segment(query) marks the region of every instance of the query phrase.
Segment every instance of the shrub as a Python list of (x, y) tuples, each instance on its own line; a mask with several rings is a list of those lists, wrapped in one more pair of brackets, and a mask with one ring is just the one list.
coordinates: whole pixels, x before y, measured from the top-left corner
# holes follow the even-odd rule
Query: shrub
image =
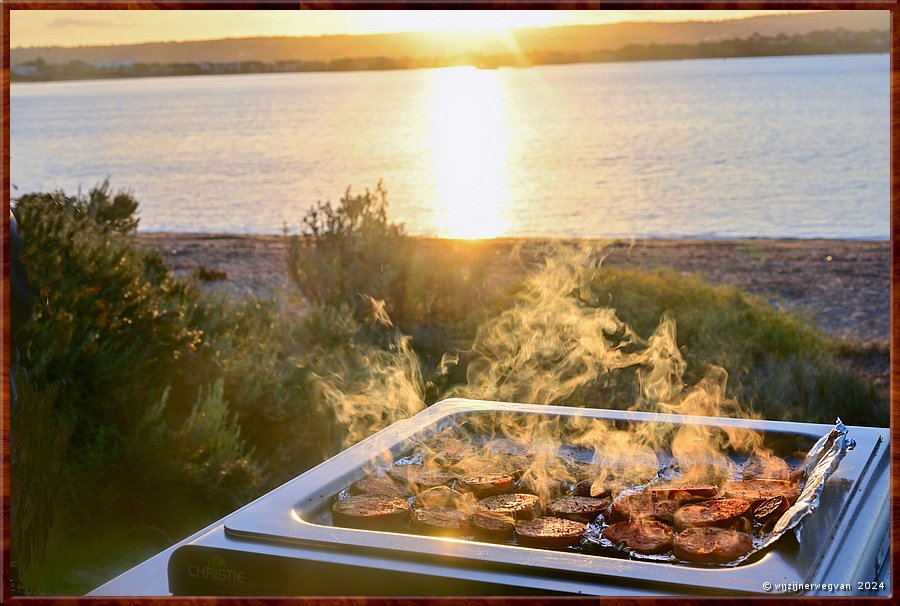
[(479, 325), (509, 305), (513, 293), (518, 288), (524, 272), (511, 271), (510, 265), (515, 266), (507, 246), (487, 241), (417, 240), (410, 243), (409, 252), (404, 263), (406, 273), (403, 309), (405, 315), (392, 318), (403, 333), (411, 335), (413, 344), (427, 366), (436, 366), (444, 353), (469, 348)]
[[(275, 486), (321, 461), (325, 446), (322, 436), (328, 413), (319, 408), (310, 396), (308, 349), (307, 322), (284, 319), (276, 300), (250, 298), (244, 301), (235, 301), (225, 295), (204, 295), (204, 304), (197, 314), (196, 322), (205, 331), (196, 356), (191, 356), (182, 371), (188, 376), (202, 376), (206, 382), (222, 377), (230, 409), (239, 415), (241, 434), (254, 453), (254, 460), (265, 469), (262, 486)], [(193, 397), (194, 392), (188, 392), (183, 397)], [(334, 325), (328, 325), (327, 330), (334, 330)]]
[[(63, 192), (25, 195), (14, 208), (26, 243), (23, 257), (32, 283), (40, 290), (33, 317), (22, 330), (23, 362), (38, 388), (53, 387), (60, 391), (60, 413), (71, 417), (73, 432), (69, 463), (99, 469), (117, 462), (150, 409), (166, 396), (165, 420), (174, 427), (190, 419), (201, 385), (222, 384), (223, 397), (238, 417), (242, 437), (275, 478), (297, 473), (317, 461), (321, 449), (314, 428), (317, 412), (308, 406), (306, 372), (297, 362), (297, 330), (284, 330), (276, 302), (263, 300), (233, 301), (222, 295), (205, 294), (193, 283), (175, 279), (159, 252), (141, 247), (132, 234), (137, 221), (129, 215), (138, 205), (126, 194), (111, 195), (106, 184), (84, 196), (68, 197)], [(271, 480), (251, 472), (254, 487)]]
[[(201, 387), (190, 414), (173, 427), (164, 419), (170, 391), (166, 390), (157, 404), (147, 408), (128, 446), (133, 469), (140, 471), (141, 481), (152, 487), (167, 484), (175, 480), (188, 483), (186, 487), (210, 497), (230, 502), (237, 496), (247, 498), (260, 483), (258, 469), (245, 449), (236, 415), (231, 414), (228, 403), (224, 397), (224, 380), (220, 379), (207, 388)], [(234, 488), (243, 489), (244, 495), (233, 495)]]
[(390, 324), (380, 309), (380, 301), (369, 300), (376, 309), (372, 316), (376, 319), (363, 323), (356, 322), (346, 310), (342, 313), (330, 308), (312, 308), (302, 323), (309, 338), (305, 340), (303, 362), (310, 370), (311, 396), (330, 419), (319, 428), (326, 455), (331, 455), (398, 421), (408, 418), (424, 408), (425, 383), (418, 357), (410, 345), (410, 339)]
[(289, 276), (313, 307), (349, 311), (353, 319), (365, 327), (372, 321), (370, 299), (384, 301), (384, 310), (394, 325), (411, 338), (417, 352), (424, 356), (426, 365), (434, 368), (444, 352), (468, 346), (480, 321), (502, 308), (509, 295), (509, 278), (498, 281), (496, 271), (498, 247), (493, 243), (444, 240), (421, 240), (405, 236), (403, 225), (391, 222), (387, 216), (388, 199), (383, 183), (379, 182), (374, 190), (355, 195), (348, 188), (336, 207), (329, 202), (314, 205), (302, 218), (302, 234), (292, 238), (288, 259)]
[(60, 473), (71, 430), (68, 420), (57, 413), (57, 390), (53, 386), (43, 391), (34, 390), (24, 373), (20, 372), (16, 378), (20, 403), (12, 417), (11, 435), (15, 436), (10, 459), (13, 481), (10, 493), (10, 550), (12, 563), (18, 569), (22, 585), (33, 590), (40, 587), (42, 583), (39, 565), (42, 560), (51, 529), (53, 505), (60, 481)]
[(391, 305), (389, 313), (402, 315), (402, 311), (396, 307), (403, 302), (403, 288), (404, 230), (402, 225), (389, 222), (387, 218), (387, 191), (380, 181), (374, 191), (366, 190), (363, 194), (353, 195), (349, 187), (337, 206), (320, 202), (303, 217), (301, 234), (292, 238), (288, 261), (289, 274), (304, 296), (314, 305), (348, 309), (359, 319), (370, 309), (363, 296), (388, 301)]
[(69, 197), (62, 193), (24, 195), (14, 209), (25, 242), (22, 259), (37, 291), (32, 319), (21, 329), (22, 361), (39, 389), (58, 387), (61, 414), (71, 416), (73, 427), (71, 456), (85, 463), (102, 464), (115, 458), (124, 435), (140, 419), (148, 399), (158, 400), (181, 359), (196, 351), (204, 333), (190, 321), (199, 304), (190, 286), (171, 277), (160, 255), (137, 246), (132, 236), (136, 221), (127, 214), (136, 208), (125, 194), (109, 195), (106, 184), (84, 196)]
[[(295, 348), (296, 330), (283, 330), (275, 303), (252, 300), (240, 303), (203, 293), (195, 282), (175, 279), (159, 252), (141, 247), (135, 237), (137, 202), (127, 193), (111, 193), (106, 183), (84, 195), (68, 196), (63, 192), (26, 194), (17, 200), (14, 210), (24, 241), (22, 258), (35, 291), (34, 312), (18, 336), (22, 365), (28, 371), (14, 416), (16, 452), (12, 490), (21, 504), (12, 525), (33, 537), (48, 536), (57, 479), (70, 495), (72, 516), (138, 524), (142, 518), (159, 516), (160, 502), (204, 503), (204, 512), (222, 515), (264, 490), (318, 462), (323, 448), (319, 435), (323, 417), (306, 396), (307, 372), (298, 362)], [(15, 545), (26, 564), (40, 560), (40, 553), (19, 539)], [(175, 537), (185, 532), (178, 519), (162, 517), (158, 522)], [(60, 441), (48, 445), (46, 436), (60, 433)], [(130, 504), (123, 515), (122, 500)], [(91, 523), (92, 533), (103, 530)]]

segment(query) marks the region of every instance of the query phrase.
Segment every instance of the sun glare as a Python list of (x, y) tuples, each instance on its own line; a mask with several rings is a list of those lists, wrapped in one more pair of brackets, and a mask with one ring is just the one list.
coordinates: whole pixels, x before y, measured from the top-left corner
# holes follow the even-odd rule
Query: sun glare
[(505, 101), (497, 72), (466, 67), (435, 70), (431, 98), (431, 145), (437, 196), (436, 202), (436, 233), (442, 237), (471, 239), (496, 237), (503, 234), (507, 226), (510, 200), (506, 165), (508, 138), (505, 120)]

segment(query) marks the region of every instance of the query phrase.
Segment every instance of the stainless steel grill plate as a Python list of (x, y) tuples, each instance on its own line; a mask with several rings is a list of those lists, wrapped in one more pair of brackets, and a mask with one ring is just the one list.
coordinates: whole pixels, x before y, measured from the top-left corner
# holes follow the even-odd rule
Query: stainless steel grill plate
[[(847, 583), (858, 580), (853, 574), (874, 574), (879, 565), (870, 526), (887, 525), (888, 507), (887, 430), (852, 426), (849, 435), (856, 443), (825, 486), (819, 508), (805, 521), (802, 544), (787, 536), (759, 556), (731, 569), (632, 560), (584, 553), (545, 550), (418, 535), (339, 528), (331, 525), (331, 505), (336, 494), (353, 482), (365, 476), (370, 462), (388, 454), (395, 459), (409, 454), (414, 444), (473, 415), (498, 412), (555, 417), (580, 417), (628, 423), (696, 424), (715, 427), (732, 427), (758, 430), (770, 437), (787, 437), (810, 445), (832, 428), (826, 425), (674, 415), (491, 402), (458, 399), (441, 402), (366, 439), (229, 516), (223, 521), (226, 538), (252, 545), (255, 551), (265, 551), (265, 545), (319, 552), (324, 559), (339, 555), (403, 562), (411, 574), (428, 566), (449, 567), (457, 577), (487, 577), (500, 584), (535, 583), (565, 580), (569, 591), (576, 586), (581, 593), (631, 593), (643, 586), (647, 593), (788, 593), (798, 582)], [(341, 593), (366, 594), (365, 587)]]

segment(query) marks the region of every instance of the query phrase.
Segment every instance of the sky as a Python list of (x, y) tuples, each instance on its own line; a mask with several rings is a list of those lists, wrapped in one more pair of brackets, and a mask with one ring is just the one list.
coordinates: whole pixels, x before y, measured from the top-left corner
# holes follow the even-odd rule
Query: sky
[(747, 10), (725, 11), (689, 11), (651, 10), (635, 11), (597, 10), (593, 11), (551, 10), (434, 11), (410, 10), (365, 11), (361, 10), (336, 11), (292, 10), (221, 11), (201, 10), (168, 11), (148, 10), (12, 10), (10, 14), (10, 47), (83, 46), (260, 36), (311, 36), (341, 34), (362, 34), (410, 31), (479, 31), (512, 28), (645, 21), (723, 20), (766, 14), (808, 11), (759, 11)]

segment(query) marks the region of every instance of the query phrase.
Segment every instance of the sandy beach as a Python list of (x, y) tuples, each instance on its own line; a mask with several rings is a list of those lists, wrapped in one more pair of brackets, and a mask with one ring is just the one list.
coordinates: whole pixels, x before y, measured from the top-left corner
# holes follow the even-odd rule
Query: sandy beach
[[(617, 241), (612, 244), (607, 262), (613, 266), (628, 266), (648, 269), (668, 266), (685, 273), (698, 273), (713, 284), (731, 284), (760, 295), (776, 306), (795, 308), (814, 320), (824, 331), (836, 337), (867, 343), (887, 343), (889, 336), (890, 243), (884, 241), (818, 240), (640, 240), (633, 243)], [(177, 274), (190, 275), (200, 267), (225, 273), (225, 279), (211, 284), (212, 288), (223, 289), (236, 296), (269, 296), (293, 287), (285, 269), (288, 240), (280, 236), (181, 234), (154, 234), (140, 234), (142, 240), (160, 248)], [(516, 240), (494, 240), (497, 249), (511, 249)]]
[[(699, 274), (711, 283), (735, 285), (762, 297), (776, 307), (799, 311), (828, 334), (848, 343), (844, 353), (848, 362), (886, 388), (889, 376), (890, 280), (890, 243), (885, 241), (825, 240), (640, 240), (632, 242), (615, 241), (609, 244), (607, 265), (648, 269), (670, 267), (679, 272)], [(278, 236), (140, 233), (141, 240), (162, 250), (177, 275), (196, 275), (200, 267), (219, 273), (222, 279), (205, 283), (205, 288), (224, 291), (236, 297), (261, 296), (295, 297), (297, 292), (286, 272), (287, 238)], [(499, 239), (486, 242), (498, 252), (490, 257), (499, 261), (521, 240)], [(526, 247), (535, 242), (525, 241)]]

